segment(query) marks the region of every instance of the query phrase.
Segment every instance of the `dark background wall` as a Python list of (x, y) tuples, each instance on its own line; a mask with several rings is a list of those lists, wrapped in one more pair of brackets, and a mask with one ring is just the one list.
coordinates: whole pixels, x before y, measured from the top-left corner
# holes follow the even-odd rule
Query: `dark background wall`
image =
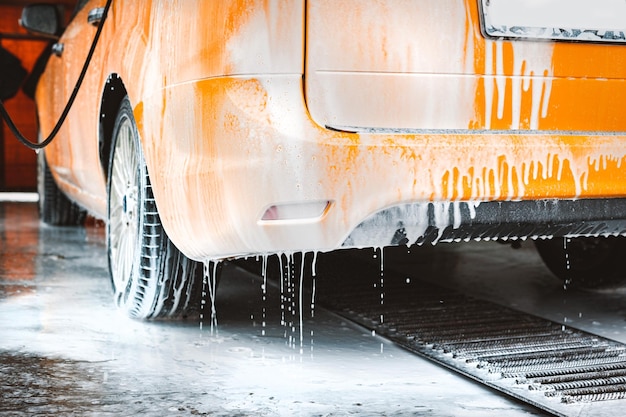
[[(0, 191), (34, 191), (36, 187), (36, 154), (17, 142), (4, 122), (0, 122)], [(13, 0), (0, 0), (0, 42), (3, 48), (8, 50), (20, 59), (23, 67), (30, 71), (37, 58), (47, 44), (48, 41), (28, 39), (15, 39), (15, 35), (26, 36), (27, 32), (20, 27), (18, 22), (24, 5), (37, 2), (37, 1)], [(37, 126), (34, 102), (21, 91), (16, 96), (6, 101), (5, 106), (24, 135), (33, 141), (37, 139)], [(39, 2), (60, 4), (65, 10), (67, 15), (72, 11), (75, 0), (47, 1), (38, 1)]]
[[(35, 188), (36, 182), (36, 160), (35, 153), (19, 144), (14, 138), (4, 122), (0, 134), (0, 189), (7, 190), (31, 190)], [(2, 47), (8, 50), (19, 58), (23, 67), (30, 71), (36, 59), (46, 44), (44, 41), (21, 40), (4, 37), (8, 35), (27, 34), (24, 30), (19, 27), (18, 20), (20, 16), (22, 7), (17, 5), (0, 5), (0, 40)], [(37, 131), (34, 102), (21, 91), (16, 96), (6, 101), (5, 106), (24, 135), (31, 139), (36, 139)]]

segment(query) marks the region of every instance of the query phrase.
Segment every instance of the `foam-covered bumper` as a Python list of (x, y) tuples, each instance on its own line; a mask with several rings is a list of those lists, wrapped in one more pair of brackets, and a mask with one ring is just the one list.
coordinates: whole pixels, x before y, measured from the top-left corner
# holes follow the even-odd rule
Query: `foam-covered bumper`
[[(626, 196), (626, 136), (617, 134), (569, 132), (476, 131), (337, 132), (318, 125), (310, 118), (303, 98), (302, 76), (298, 74), (261, 77), (243, 76), (201, 80), (169, 87), (144, 103), (136, 110), (152, 185), (163, 224), (174, 243), (189, 257), (201, 259), (285, 251), (333, 250), (342, 246), (384, 246), (389, 244), (476, 238), (531, 237), (537, 235), (623, 233), (622, 219), (626, 219), (621, 198)], [(406, 237), (392, 237), (404, 227)]]
[(377, 212), (361, 223), (342, 245), (347, 247), (371, 246), (373, 242), (379, 242), (380, 246), (421, 244), (442, 242), (497, 239), (505, 240), (531, 239), (571, 236), (602, 236), (626, 234), (626, 199), (602, 199), (554, 200), (487, 202), (479, 204), (460, 202), (403, 204)]

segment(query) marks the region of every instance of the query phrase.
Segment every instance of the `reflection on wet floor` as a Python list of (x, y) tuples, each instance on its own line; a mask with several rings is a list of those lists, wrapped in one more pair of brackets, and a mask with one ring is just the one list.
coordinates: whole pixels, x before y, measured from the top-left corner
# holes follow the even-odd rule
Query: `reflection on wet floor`
[(209, 415), (226, 416), (239, 414), (204, 412), (199, 410), (194, 404), (201, 404), (211, 396), (207, 389), (192, 381), (185, 390), (183, 382), (176, 391), (157, 380), (141, 380), (139, 376), (128, 376), (106, 363), (41, 357), (30, 354), (0, 352), (0, 414), (4, 416), (22, 415), (26, 416), (43, 415), (47, 416), (84, 415), (113, 416), (147, 415), (152, 416), (175, 415)]
[(79, 362), (41, 357), (30, 354), (21, 354), (9, 352), (0, 353), (0, 390), (3, 394), (0, 404), (0, 412), (4, 415), (18, 411), (31, 415), (69, 414), (73, 413), (80, 414), (88, 410), (101, 400), (94, 399), (94, 394), (102, 390), (102, 381), (108, 379), (106, 375), (98, 375), (93, 366), (86, 362)]
[[(0, 258), (0, 276), (2, 276), (4, 282), (9, 281), (17, 282), (34, 280), (35, 275), (35, 258), (38, 251), (39, 237), (39, 231), (37, 227), (28, 227), (25, 231), (18, 225), (32, 223), (37, 217), (36, 205), (30, 204), (6, 204), (0, 204), (0, 218), (10, 219), (0, 231), (0, 249), (3, 254)], [(6, 287), (3, 291), (8, 291)], [(19, 285), (15, 286), (19, 289)]]
[[(217, 298), (218, 330), (213, 334), (200, 329), (199, 323), (171, 322), (142, 322), (125, 318), (114, 309), (106, 263), (103, 226), (94, 222), (86, 228), (62, 228), (39, 225), (35, 203), (0, 203), (0, 365), (0, 414), (13, 416), (48, 415), (199, 415), (228, 416), (239, 415), (272, 416), (357, 415), (502, 416), (542, 415), (538, 411), (504, 397), (419, 358), (321, 308), (307, 309), (300, 320), (298, 270), (289, 283), (291, 316), (285, 316), (279, 281), (262, 289), (263, 280), (232, 263), (225, 267)], [(320, 266), (317, 281), (332, 285), (332, 279), (321, 275), (324, 269)], [(455, 267), (464, 263), (463, 254), (456, 254)], [(444, 256), (436, 262), (447, 264)], [(310, 292), (302, 299), (312, 300)]]

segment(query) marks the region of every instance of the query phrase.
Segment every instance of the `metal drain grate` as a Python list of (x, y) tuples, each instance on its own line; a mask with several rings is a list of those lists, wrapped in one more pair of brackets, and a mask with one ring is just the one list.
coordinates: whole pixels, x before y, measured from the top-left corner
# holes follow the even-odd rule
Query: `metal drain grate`
[(321, 281), (318, 285), (320, 303), (354, 321), (388, 338), (406, 348), (507, 394), (557, 415), (570, 416), (610, 416), (621, 415), (626, 401), (615, 401), (626, 398), (626, 345), (492, 303), (466, 296), (457, 292), (413, 279), (408, 283), (405, 276), (386, 270), (384, 276), (363, 265), (355, 274), (354, 263), (349, 263), (350, 270), (341, 272), (342, 265), (334, 265), (332, 271), (325, 271), (318, 276), (341, 274), (339, 278)]

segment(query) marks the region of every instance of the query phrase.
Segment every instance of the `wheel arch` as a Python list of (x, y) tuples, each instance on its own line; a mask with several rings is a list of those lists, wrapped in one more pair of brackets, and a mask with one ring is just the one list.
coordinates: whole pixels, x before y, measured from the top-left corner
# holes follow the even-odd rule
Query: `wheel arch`
[(108, 77), (103, 90), (100, 108), (99, 121), (98, 150), (100, 163), (105, 178), (109, 177), (108, 176), (112, 142), (112, 138), (117, 112), (122, 101), (127, 94), (127, 90), (121, 78), (118, 74), (114, 73)]

